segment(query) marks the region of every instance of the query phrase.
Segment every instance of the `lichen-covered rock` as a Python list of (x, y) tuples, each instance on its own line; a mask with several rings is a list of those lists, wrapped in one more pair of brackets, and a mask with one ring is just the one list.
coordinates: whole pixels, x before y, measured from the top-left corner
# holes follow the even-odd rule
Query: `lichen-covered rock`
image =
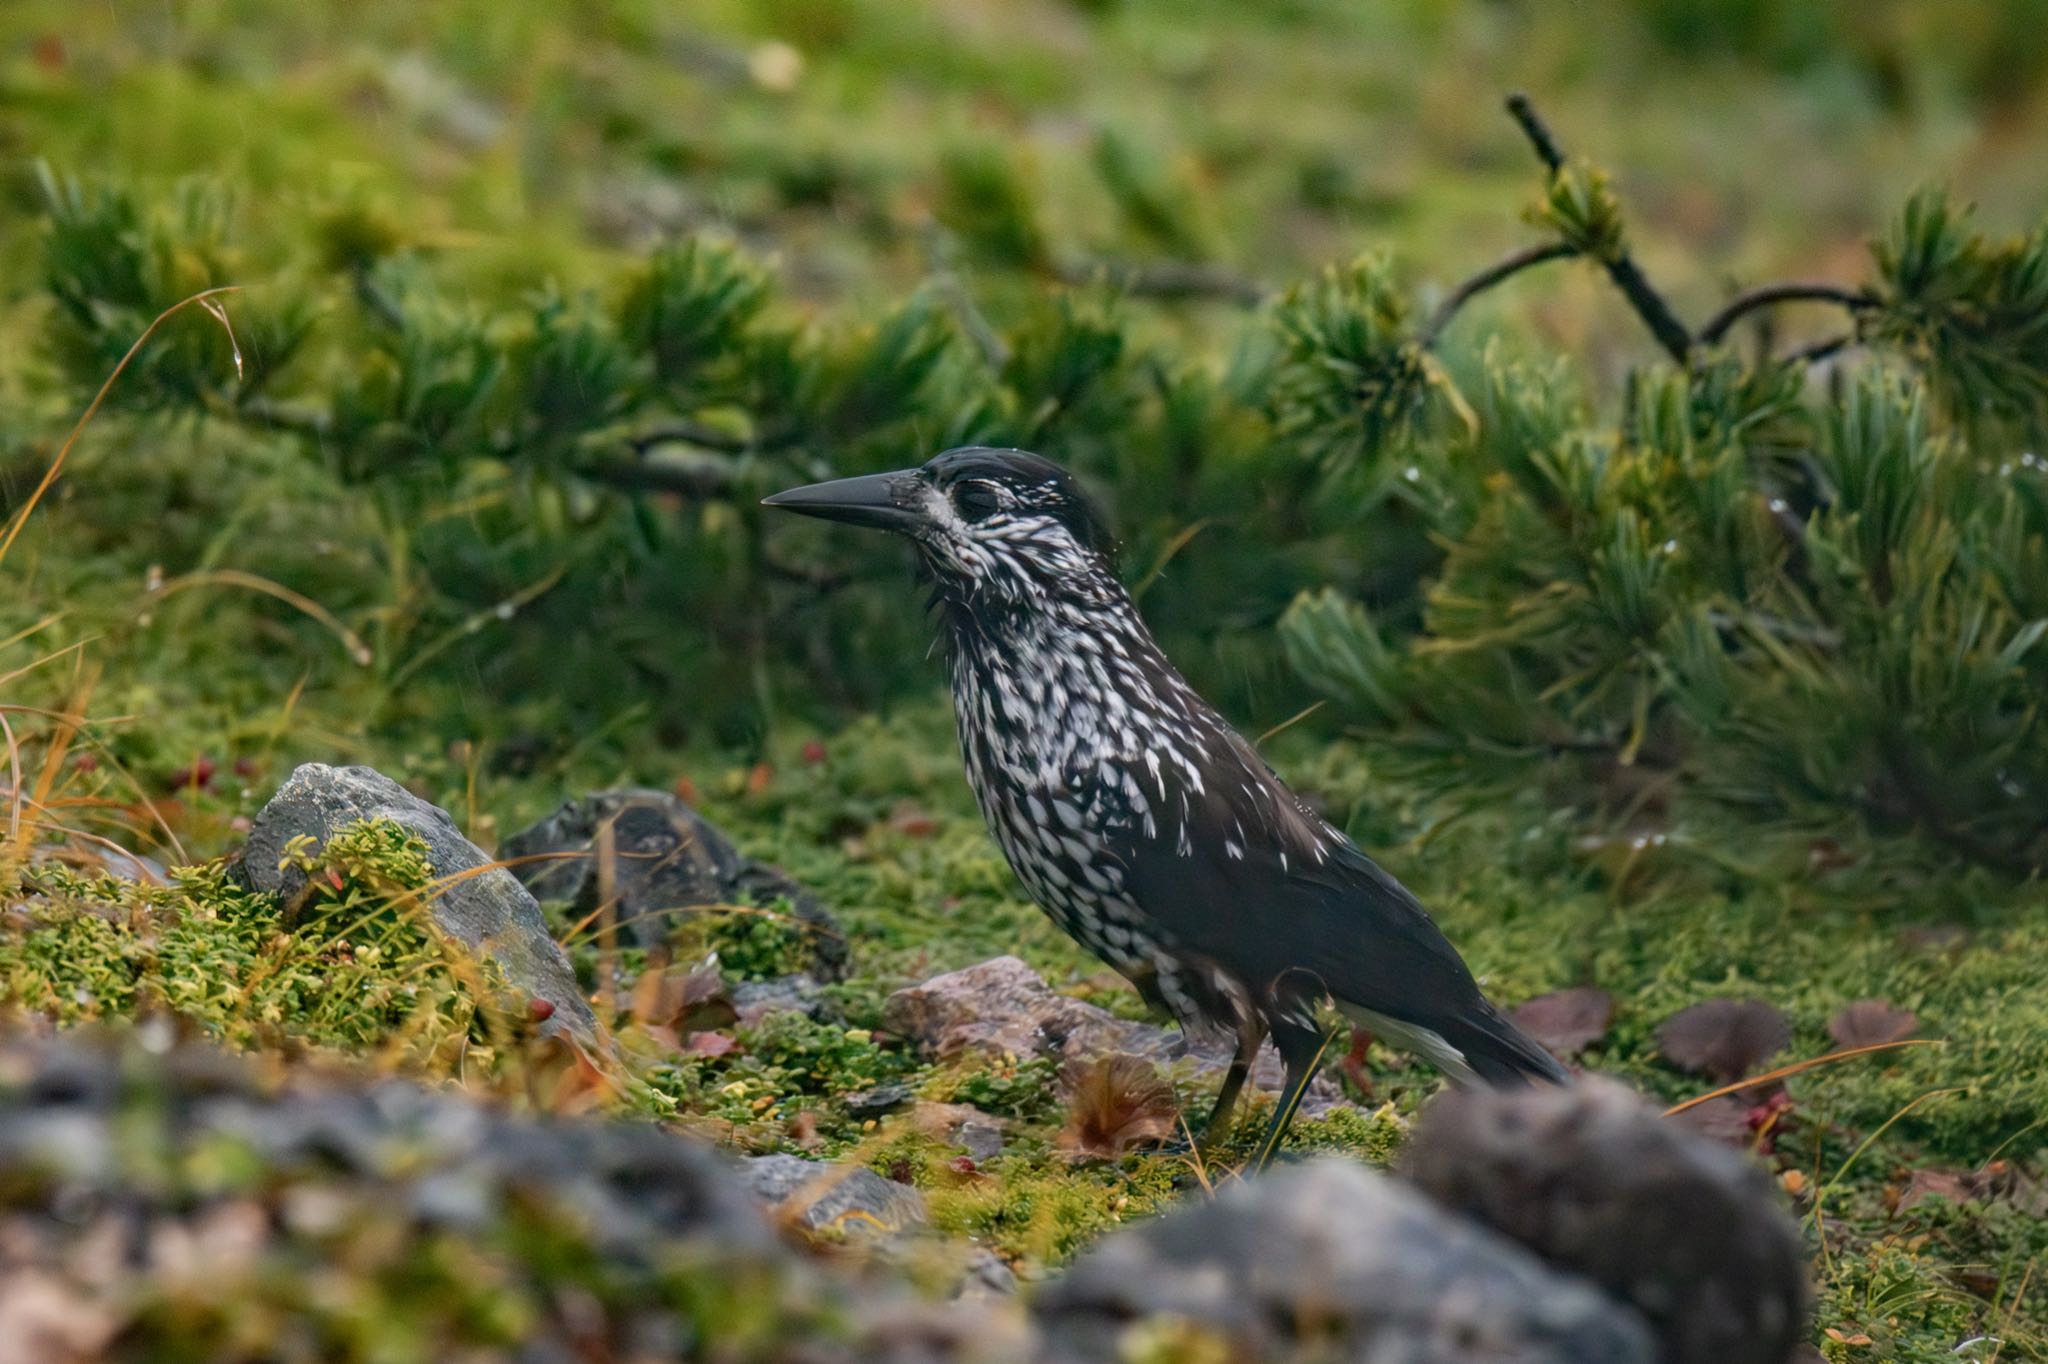
[(598, 1039), (598, 1025), (563, 950), (550, 934), (533, 894), (465, 837), (449, 815), (373, 769), (309, 763), (299, 766), (254, 820), (243, 855), (243, 873), (253, 887), (292, 902), (305, 891), (305, 873), (285, 860), (285, 848), (297, 837), (310, 836), (318, 847), (343, 827), (373, 819), (388, 820), (413, 832), (426, 844), (430, 866), (442, 883), (428, 899), (438, 927), (459, 943), (495, 962), (510, 985), (553, 1007), (546, 1026), (590, 1044)]
[(1763, 1170), (1740, 1154), (1664, 1119), (1637, 1095), (1615, 1083), (1590, 1078), (1568, 1088), (1446, 1092), (1426, 1110), (1402, 1164), (1407, 1177), (1439, 1203), (1528, 1247), (1551, 1264), (1583, 1276), (1637, 1307), (1656, 1329), (1668, 1364), (1783, 1364), (1803, 1334), (1809, 1303), (1802, 1239)]
[(528, 888), (544, 899), (570, 901), (586, 913), (600, 903), (600, 891), (614, 903), (619, 923), (630, 940), (649, 948), (665, 943), (681, 915), (699, 907), (788, 902), (790, 916), (803, 935), (804, 967), (819, 980), (838, 980), (846, 973), (846, 938), (827, 909), (803, 887), (777, 869), (744, 855), (723, 832), (674, 794), (631, 788), (600, 792), (565, 803), (552, 814), (505, 840), (504, 853)]
[(1189, 1358), (1368, 1361), (1378, 1364), (1650, 1364), (1656, 1357), (1648, 1327), (1634, 1310), (1546, 1266), (1529, 1252), (1435, 1206), (1413, 1189), (1342, 1159), (1319, 1159), (1225, 1188), (1215, 1199), (1185, 1207), (1103, 1242), (1040, 1292), (1033, 1306), (1055, 1358), (1079, 1360), (1132, 1358), (1171, 1328)]
[(884, 1002), (883, 1027), (910, 1040), (932, 1056), (947, 1058), (975, 1052), (996, 1056), (1074, 1058), (1116, 1052), (1140, 1054), (1163, 1061), (1177, 1054), (1176, 1040), (1162, 1030), (1119, 1018), (1096, 1006), (1054, 992), (1036, 972), (1015, 956), (1000, 956), (896, 991)]
[(813, 1019), (831, 1017), (834, 1013), (827, 1003), (817, 981), (807, 973), (793, 973), (768, 980), (729, 982), (727, 992), (741, 1025), (754, 1028), (777, 1014), (796, 1013)]
[(168, 1024), (145, 1024), (138, 1037), (0, 1041), (0, 1326), (0, 1358), (96, 1360), (118, 1339), (118, 1357), (285, 1361), (458, 1358), (481, 1361), (714, 1357), (813, 1362), (870, 1359), (927, 1306), (888, 1276), (852, 1264), (832, 1274), (787, 1243), (761, 1213), (738, 1164), (710, 1147), (643, 1121), (544, 1121), (507, 1114), (460, 1093), (348, 1073), (281, 1072), (172, 1040)]
[[(1001, 956), (941, 975), (893, 993), (884, 1004), (883, 1027), (913, 1041), (929, 1054), (943, 1059), (970, 1053), (1081, 1062), (1108, 1055), (1134, 1055), (1169, 1067), (1179, 1062), (1196, 1075), (1219, 1074), (1229, 1063), (1232, 1048), (1226, 1038), (1189, 1039), (1180, 1032), (1118, 1017), (1099, 1007), (1055, 992), (1037, 972), (1015, 956)], [(1342, 1101), (1341, 1092), (1331, 1080), (1319, 1076), (1303, 1102), (1302, 1114), (1315, 1118)], [(1268, 1046), (1251, 1076), (1255, 1086), (1277, 1089), (1282, 1077), (1277, 1058)]]
[(865, 1167), (812, 1161), (794, 1155), (776, 1154), (756, 1157), (745, 1162), (745, 1184), (763, 1204), (806, 1231), (826, 1231), (854, 1237), (895, 1234), (926, 1221), (925, 1201), (915, 1188), (893, 1182)]

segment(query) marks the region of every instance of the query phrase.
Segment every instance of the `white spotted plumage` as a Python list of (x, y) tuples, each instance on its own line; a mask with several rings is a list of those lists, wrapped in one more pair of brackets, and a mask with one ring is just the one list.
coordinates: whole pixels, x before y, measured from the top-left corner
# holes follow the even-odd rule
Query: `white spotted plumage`
[(919, 468), (792, 489), (770, 504), (900, 532), (919, 547), (949, 644), (956, 718), (970, 782), (993, 835), (1027, 891), (1061, 927), (1188, 1025), (1231, 1030), (1239, 1043), (1211, 1122), (1226, 1116), (1255, 1048), (1269, 1036), (1284, 1060), (1288, 1078), (1260, 1159), (1269, 1155), (1327, 1042), (1316, 1009), (1326, 1000), (1391, 1040), (1421, 1052), (1456, 1078), (1501, 1083), (1567, 1079), (1565, 1070), (1486, 999), (1468, 968), (1410, 892), (1299, 799), (1163, 657), (1112, 569), (1103, 522), (1063, 469), (1028, 452), (967, 448), (944, 452)]
[[(975, 524), (962, 519), (944, 494), (934, 488), (928, 513), (932, 528), (921, 540), (949, 637), (956, 722), (970, 784), (997, 843), (1029, 894), (1061, 928), (1193, 1026), (1236, 1027), (1246, 1009), (1246, 987), (1212, 960), (1197, 957), (1126, 892), (1127, 858), (1141, 842), (1187, 859), (1195, 853), (1194, 806), (1210, 788), (1204, 771), (1229, 770), (1244, 760), (1229, 726), (1188, 685), (1153, 642), (1128, 594), (1101, 556), (1081, 545), (1054, 515), (1033, 515), (1030, 493), (1004, 488), (1005, 509)], [(1286, 798), (1275, 783), (1234, 781), (1253, 810)], [(1285, 821), (1275, 809), (1264, 822), (1267, 831), (1308, 820), (1319, 836), (1328, 829), (1297, 805)], [(1225, 851), (1242, 860), (1248, 834), (1240, 818)]]

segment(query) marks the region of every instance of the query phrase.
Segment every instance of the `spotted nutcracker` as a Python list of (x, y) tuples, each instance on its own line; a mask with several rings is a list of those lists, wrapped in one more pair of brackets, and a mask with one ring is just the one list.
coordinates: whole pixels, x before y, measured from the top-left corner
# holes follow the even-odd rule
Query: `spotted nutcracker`
[(967, 774), (988, 826), (1030, 895), (1060, 927), (1190, 1029), (1224, 1029), (1238, 1044), (1205, 1132), (1222, 1135), (1256, 1051), (1269, 1034), (1285, 1064), (1284, 1089), (1254, 1162), (1269, 1162), (1330, 1039), (1315, 1017), (1325, 1000), (1374, 1035), (1419, 1054), (1460, 1082), (1566, 1081), (1568, 1072), (1485, 999), (1468, 968), (1414, 896), (1289, 789), (1247, 741), (1189, 686), (1155, 643), (1116, 573), (1106, 524), (1075, 481), (1055, 463), (1024, 451), (966, 448), (941, 453), (920, 468), (807, 485), (765, 499), (768, 506), (905, 535), (916, 545), (934, 588), (932, 601), (950, 649), (952, 692)]

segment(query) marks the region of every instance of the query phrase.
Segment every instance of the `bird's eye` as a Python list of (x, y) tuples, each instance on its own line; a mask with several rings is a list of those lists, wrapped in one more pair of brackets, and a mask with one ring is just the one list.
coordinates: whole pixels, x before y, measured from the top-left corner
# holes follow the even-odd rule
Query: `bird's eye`
[(961, 516), (969, 522), (979, 522), (999, 511), (1000, 503), (993, 488), (985, 482), (975, 481), (959, 485), (953, 492), (954, 503)]

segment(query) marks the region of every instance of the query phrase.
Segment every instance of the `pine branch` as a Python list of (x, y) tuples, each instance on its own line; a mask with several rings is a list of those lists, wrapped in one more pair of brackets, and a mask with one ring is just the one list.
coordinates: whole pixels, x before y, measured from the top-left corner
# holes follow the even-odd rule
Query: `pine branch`
[(717, 427), (683, 418), (677, 417), (628, 436), (628, 444), (643, 454), (662, 445), (682, 444), (720, 453), (735, 455), (778, 451), (797, 444), (801, 436), (793, 429), (760, 433), (750, 437), (739, 435)]
[(1104, 281), (1126, 295), (1164, 300), (1214, 299), (1249, 308), (1258, 306), (1274, 295), (1274, 291), (1258, 281), (1220, 267), (1185, 261), (1138, 263), (1096, 260), (1065, 263), (1056, 269), (1058, 278), (1064, 283), (1076, 287)]
[(1494, 265), (1473, 275), (1454, 289), (1433, 314), (1420, 337), (1420, 343), (1424, 348), (1432, 347), (1458, 311), (1475, 296), (1534, 266), (1579, 255), (1578, 249), (1565, 241), (1538, 244), (1516, 251)]
[(1854, 313), (1878, 306), (1879, 300), (1867, 292), (1821, 283), (1786, 283), (1754, 287), (1737, 295), (1703, 325), (1698, 340), (1705, 345), (1717, 344), (1738, 320), (1756, 310), (1789, 302), (1822, 302), (1836, 304)]
[[(1671, 359), (1683, 365), (1689, 360), (1694, 344), (1691, 334), (1659, 292), (1653, 287), (1624, 247), (1601, 257), (1601, 265)], [(1553, 178), (1565, 168), (1567, 157), (1525, 93), (1510, 94), (1506, 102), (1507, 110), (1523, 131)]]
[(741, 491), (739, 473), (729, 462), (706, 457), (668, 457), (643, 454), (636, 458), (601, 459), (576, 467), (578, 475), (626, 492), (659, 492), (673, 494), (694, 501), (731, 498)]
[(214, 415), (244, 422), (267, 430), (315, 439), (331, 434), (333, 422), (329, 413), (306, 404), (281, 402), (257, 396), (235, 401), (223, 399), (207, 404)]

